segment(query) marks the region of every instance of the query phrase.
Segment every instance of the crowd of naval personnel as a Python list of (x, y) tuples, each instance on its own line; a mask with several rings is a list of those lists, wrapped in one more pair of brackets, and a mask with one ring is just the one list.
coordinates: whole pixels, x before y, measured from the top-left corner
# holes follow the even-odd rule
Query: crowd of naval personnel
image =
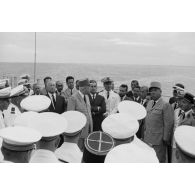
[(182, 83), (176, 83), (173, 87), (173, 95), (168, 102), (163, 100), (161, 83), (157, 81), (152, 81), (149, 86), (140, 86), (138, 80), (131, 80), (130, 91), (127, 84), (121, 84), (117, 93), (114, 88), (114, 81), (109, 77), (103, 78), (102, 81), (103, 90), (98, 91), (97, 80), (80, 79), (75, 82), (74, 77), (69, 76), (63, 81), (55, 81), (49, 76), (44, 78), (44, 85), (43, 89), (39, 83), (30, 84), (30, 75), (26, 74), (20, 77), (16, 87), (11, 87), (7, 78), (0, 81), (0, 162), (29, 163), (58, 163), (62, 162), (73, 163), (164, 163), (174, 163), (195, 162), (195, 135), (194, 98), (193, 94), (189, 93)]

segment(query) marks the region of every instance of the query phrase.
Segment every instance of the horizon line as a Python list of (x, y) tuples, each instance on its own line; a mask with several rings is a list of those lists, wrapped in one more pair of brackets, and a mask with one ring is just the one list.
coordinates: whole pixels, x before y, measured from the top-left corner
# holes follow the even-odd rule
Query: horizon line
[[(81, 64), (85, 65), (83, 64), (100, 65), (117, 65), (132, 66), (172, 66), (187, 67), (194, 67), (194, 65), (181, 65), (165, 64), (154, 64), (156, 65), (152, 64), (131, 64), (121, 63), (121, 64), (119, 63), (115, 64), (117, 63), (103, 63), (87, 62), (80, 62), (82, 63), (78, 62), (38, 62), (35, 64), (77, 64), (77, 65)], [(20, 62), (18, 61), (14, 62), (4, 61), (0, 61), (0, 63), (12, 63), (12, 64), (16, 63), (20, 63), (24, 64), (26, 63), (30, 64), (34, 64), (34, 62)]]

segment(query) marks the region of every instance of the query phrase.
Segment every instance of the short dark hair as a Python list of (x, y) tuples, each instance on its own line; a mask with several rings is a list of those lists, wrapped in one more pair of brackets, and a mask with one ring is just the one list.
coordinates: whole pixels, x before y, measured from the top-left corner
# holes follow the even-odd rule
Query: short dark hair
[(20, 161), (22, 164), (22, 162), (24, 163), (28, 163), (30, 159), (29, 156), (27, 159), (27, 154), (29, 151), (33, 151), (32, 150), (20, 151), (15, 151), (8, 149), (3, 146), (2, 145), (1, 151), (3, 155), (5, 160), (9, 161), (13, 158), (14, 159), (19, 159), (16, 161)]
[(68, 80), (73, 79), (74, 81), (74, 77), (70, 76), (67, 76), (66, 78), (66, 82), (67, 84)]
[(48, 76), (43, 79), (45, 84), (46, 80), (51, 79), (52, 81), (52, 78)]
[(138, 80), (132, 80), (131, 83), (137, 83), (139, 86), (139, 84)]
[(126, 88), (126, 91), (128, 91), (128, 86), (125, 84), (121, 84), (120, 87), (125, 88)]
[(95, 80), (91, 80), (88, 82), (92, 83), (96, 83), (97, 85), (97, 81)]

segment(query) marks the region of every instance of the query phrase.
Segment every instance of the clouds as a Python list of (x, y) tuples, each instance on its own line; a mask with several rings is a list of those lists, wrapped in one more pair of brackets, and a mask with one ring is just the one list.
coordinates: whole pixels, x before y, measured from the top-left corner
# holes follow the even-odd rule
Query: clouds
[[(108, 33), (104, 32), (100, 33), (44, 33), (37, 33), (37, 62), (60, 62), (83, 63), (128, 64), (154, 64), (191, 65), (195, 65), (195, 33), (134, 33), (136, 32), (128, 33)], [(24, 61), (33, 62), (34, 50), (34, 33), (0, 33), (0, 61), (7, 61), (12, 62), (19, 61), (26, 62)]]

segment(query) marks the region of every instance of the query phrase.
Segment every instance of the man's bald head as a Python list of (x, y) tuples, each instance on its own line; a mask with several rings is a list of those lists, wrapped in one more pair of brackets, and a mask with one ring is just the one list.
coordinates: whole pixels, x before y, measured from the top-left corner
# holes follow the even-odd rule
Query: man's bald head
[(149, 88), (146, 86), (142, 86), (140, 89), (140, 95), (142, 99), (145, 99), (149, 91)]
[(50, 82), (49, 80), (46, 86), (46, 90), (50, 93), (52, 94), (55, 93), (56, 89), (56, 85), (55, 81), (51, 80)]

